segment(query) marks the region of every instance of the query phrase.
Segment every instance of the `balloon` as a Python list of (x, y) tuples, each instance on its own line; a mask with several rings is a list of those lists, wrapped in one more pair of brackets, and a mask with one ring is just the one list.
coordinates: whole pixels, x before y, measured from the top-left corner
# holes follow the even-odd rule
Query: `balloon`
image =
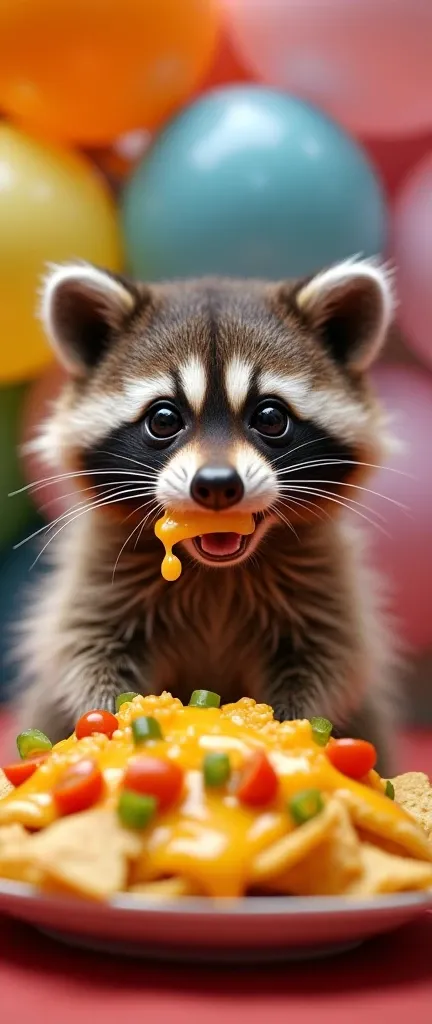
[(252, 85), (216, 90), (194, 104), (167, 127), (138, 166), (126, 186), (123, 199), (123, 221), (128, 261), (135, 275), (155, 279), (215, 273), (275, 278), (307, 273), (322, 265), (357, 253), (376, 254), (384, 247), (386, 236), (386, 211), (381, 188), (363, 151), (340, 128), (315, 109), (290, 96)]
[(27, 523), (35, 513), (27, 492), (9, 498), (10, 492), (20, 489), (25, 483), (19, 459), (18, 449), (19, 445), (19, 428), (22, 405), (25, 397), (25, 387), (21, 385), (7, 388), (0, 388), (0, 550), (16, 538), (25, 527)]
[[(1, 554), (0, 561), (0, 703), (10, 697), (18, 675), (18, 667), (15, 659), (11, 657), (14, 646), (14, 628), (20, 620), (30, 587), (36, 583), (47, 570), (47, 563), (42, 557), (31, 570), (31, 567), (40, 552), (40, 544), (34, 539), (16, 550), (8, 549)], [(29, 533), (39, 528), (41, 522), (32, 520)]]
[(254, 0), (224, 0), (227, 20), (241, 59), (264, 83), (288, 90), (318, 105), (350, 130), (371, 135), (401, 135), (415, 132), (431, 126), (432, 62), (431, 58), (432, 6), (427, 0), (291, 0), (267, 0), (266, 4)]
[(120, 134), (144, 126), (151, 129), (160, 123), (190, 96), (210, 65), (217, 42), (219, 16), (215, 0), (95, 0), (26, 0), (25, 5), (15, 0), (0, 0), (0, 107), (26, 127), (48, 137), (85, 144), (106, 144)]
[(408, 138), (384, 138), (363, 140), (367, 152), (373, 164), (378, 170), (385, 187), (386, 195), (394, 197), (398, 192), (407, 177), (418, 163), (432, 150), (432, 132)]
[(212, 88), (233, 83), (251, 81), (252, 76), (251, 72), (247, 70), (239, 60), (238, 55), (235, 51), (230, 37), (227, 31), (222, 31), (220, 37), (218, 46), (211, 66), (205, 79), (201, 85), (200, 91), (207, 91)]
[(52, 358), (36, 316), (37, 290), (47, 261), (60, 261), (79, 257), (119, 270), (121, 263), (121, 245), (114, 204), (100, 176), (88, 162), (74, 154), (43, 144), (4, 123), (0, 127), (0, 381), (21, 380), (35, 375)]
[(371, 494), (361, 498), (373, 512), (377, 512), (384, 517), (383, 527), (387, 535), (375, 530), (371, 531), (374, 559), (389, 579), (393, 593), (394, 610), (402, 625), (407, 642), (415, 648), (426, 648), (432, 641), (432, 464), (430, 454), (430, 439), (432, 435), (432, 377), (411, 366), (382, 366), (374, 371), (374, 383), (385, 407), (392, 417), (391, 426), (393, 434), (404, 443), (405, 449), (386, 461), (390, 469), (383, 469), (368, 483), (371, 488), (408, 507), (408, 514), (390, 501)]
[(111, 146), (88, 150), (88, 155), (106, 177), (111, 187), (115, 190), (137, 164), (147, 150), (151, 142), (151, 133), (143, 128), (132, 132), (126, 133), (115, 140)]
[(403, 186), (396, 200), (394, 215), (394, 253), (398, 270), (398, 281), (401, 304), (400, 314), (401, 322), (407, 334), (407, 339), (423, 360), (432, 366), (432, 151), (427, 157), (416, 167)]
[[(26, 451), (25, 446), (34, 441), (41, 424), (49, 415), (53, 404), (66, 380), (66, 375), (61, 368), (54, 366), (47, 371), (28, 388), (25, 398), (22, 416), (21, 431), (22, 458), (23, 472), (27, 483), (36, 483), (50, 477), (56, 476), (56, 470), (48, 468), (37, 451)], [(52, 480), (31, 493), (34, 502), (40, 512), (46, 519), (51, 520), (74, 506), (81, 499), (74, 491), (74, 479)]]

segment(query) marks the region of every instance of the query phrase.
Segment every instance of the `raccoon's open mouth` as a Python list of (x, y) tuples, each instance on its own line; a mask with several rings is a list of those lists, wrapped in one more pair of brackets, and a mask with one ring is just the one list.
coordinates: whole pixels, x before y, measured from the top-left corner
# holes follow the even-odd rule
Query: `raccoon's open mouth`
[(200, 555), (204, 556), (206, 560), (221, 562), (222, 561), (232, 561), (241, 556), (245, 553), (250, 537), (237, 533), (231, 532), (219, 533), (212, 533), (204, 534), (193, 539), (193, 543)]
[(201, 561), (218, 564), (228, 563), (232, 564), (243, 559), (248, 553), (249, 548), (254, 549), (261, 538), (260, 527), (268, 517), (264, 512), (253, 513), (255, 524), (255, 530), (253, 534), (245, 535), (235, 532), (214, 532), (200, 535), (192, 539), (191, 543)]

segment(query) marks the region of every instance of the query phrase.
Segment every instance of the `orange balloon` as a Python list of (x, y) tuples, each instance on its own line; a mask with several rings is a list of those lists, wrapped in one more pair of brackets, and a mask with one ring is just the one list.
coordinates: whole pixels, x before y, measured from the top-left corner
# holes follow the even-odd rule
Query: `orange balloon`
[(216, 0), (0, 0), (0, 107), (31, 130), (53, 138), (85, 144), (106, 144), (121, 134), (143, 126), (152, 130), (192, 95), (210, 65), (217, 45), (219, 18)]

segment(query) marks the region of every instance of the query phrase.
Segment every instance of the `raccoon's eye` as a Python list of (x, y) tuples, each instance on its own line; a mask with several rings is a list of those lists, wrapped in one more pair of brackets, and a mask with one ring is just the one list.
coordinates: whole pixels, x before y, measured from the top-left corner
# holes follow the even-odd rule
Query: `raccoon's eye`
[(258, 405), (253, 414), (250, 423), (251, 428), (255, 430), (269, 442), (273, 439), (278, 441), (287, 437), (290, 431), (291, 421), (287, 411), (284, 405), (272, 399), (265, 399)]
[(184, 423), (181, 414), (174, 404), (167, 401), (160, 401), (152, 406), (148, 411), (144, 421), (145, 432), (149, 441), (167, 443), (175, 438), (184, 427)]

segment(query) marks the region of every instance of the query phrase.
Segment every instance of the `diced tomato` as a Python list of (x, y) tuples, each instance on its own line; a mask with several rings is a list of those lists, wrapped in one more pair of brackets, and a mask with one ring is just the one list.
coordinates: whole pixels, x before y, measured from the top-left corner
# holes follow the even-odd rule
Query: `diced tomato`
[(41, 754), (31, 756), (22, 761), (11, 764), (3, 767), (3, 772), (11, 783), (16, 787), (20, 785), (32, 776), (41, 763), (45, 761), (49, 753), (48, 751)]
[(111, 738), (114, 731), (118, 729), (118, 721), (116, 716), (105, 710), (101, 709), (93, 709), (86, 713), (78, 720), (75, 730), (76, 738), (81, 739), (96, 733), (102, 733)]
[(243, 769), (241, 780), (236, 792), (239, 799), (244, 803), (251, 806), (262, 806), (272, 801), (276, 795), (279, 784), (278, 778), (265, 752), (257, 751), (251, 755)]
[(370, 771), (374, 768), (377, 760), (377, 753), (375, 748), (370, 742), (359, 739), (342, 738), (334, 741), (326, 748), (326, 754), (333, 766), (340, 772), (350, 778), (357, 780), (361, 780)]
[(53, 792), (54, 799), (60, 814), (65, 815), (80, 812), (94, 805), (102, 796), (104, 784), (102, 774), (95, 761), (91, 759), (83, 759), (67, 768), (54, 787)]
[(180, 796), (183, 786), (184, 774), (182, 768), (172, 761), (167, 761), (154, 757), (139, 756), (130, 761), (127, 767), (124, 778), (124, 788), (146, 795), (154, 796), (158, 800), (159, 808), (164, 809), (176, 802)]

